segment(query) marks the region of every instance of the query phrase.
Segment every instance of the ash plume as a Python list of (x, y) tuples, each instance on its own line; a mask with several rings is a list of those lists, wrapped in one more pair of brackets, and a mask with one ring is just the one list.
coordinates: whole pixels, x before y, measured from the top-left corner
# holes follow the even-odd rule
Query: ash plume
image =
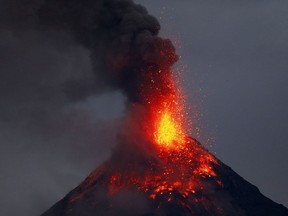
[[(101, 89), (114, 89), (122, 91), (127, 97), (129, 102), (138, 102), (143, 103), (143, 98), (146, 94), (143, 89), (154, 88), (156, 94), (163, 94), (170, 90), (164, 87), (156, 92), (155, 86), (159, 86), (165, 81), (164, 77), (168, 75), (158, 72), (162, 69), (169, 69), (177, 60), (177, 56), (174, 48), (170, 40), (160, 38), (158, 35), (160, 29), (160, 25), (156, 19), (150, 15), (144, 7), (136, 4), (131, 0), (102, 0), (98, 1), (88, 0), (84, 1), (76, 0), (46, 0), (40, 8), (38, 12), (41, 26), (45, 26), (58, 31), (66, 31), (80, 44), (90, 50), (91, 54), (91, 60), (94, 66), (95, 79), (97, 87)], [(77, 81), (67, 89), (73, 92), (79, 90), (74, 86), (81, 86), (81, 82)], [(150, 79), (155, 82), (151, 84)], [(169, 72), (170, 70), (163, 70)]]
[[(74, 80), (66, 84), (65, 91), (68, 97), (73, 100), (79, 100), (101, 91), (117, 90), (122, 92), (126, 96), (128, 107), (127, 111), (130, 116), (135, 115), (129, 105), (148, 107), (147, 112), (151, 106), (150, 100), (164, 98), (171, 94), (175, 94), (175, 89), (169, 78), (172, 76), (171, 68), (178, 58), (176, 54), (174, 46), (170, 40), (159, 37), (160, 24), (153, 16), (149, 15), (146, 9), (140, 5), (136, 4), (131, 0), (104, 0), (98, 1), (88, 0), (84, 1), (76, 0), (45, 0), (37, 12), (39, 20), (39, 29), (45, 31), (45, 30), (63, 32), (67, 33), (75, 42), (90, 51), (90, 57), (93, 67), (94, 77), (90, 80)], [(132, 145), (124, 145), (126, 150), (132, 148), (135, 155), (138, 148), (139, 154), (150, 151), (151, 147), (145, 136), (139, 136), (136, 142), (132, 134), (125, 134), (128, 138), (126, 142), (132, 142)], [(139, 121), (137, 115), (141, 114), (137, 108), (136, 113), (135, 121)], [(130, 127), (125, 121), (123, 125), (126, 129)], [(139, 129), (133, 128), (139, 131), (143, 130), (142, 124)], [(117, 152), (124, 146), (118, 143), (121, 147), (115, 151)], [(139, 141), (139, 138), (146, 143)]]
[[(108, 90), (120, 90), (126, 95), (129, 102), (143, 102), (144, 94), (142, 90), (152, 88), (156, 94), (164, 94), (170, 91), (164, 84), (161, 89), (154, 88), (165, 82), (166, 73), (171, 73), (168, 69), (178, 60), (175, 49), (170, 40), (159, 37), (160, 25), (156, 18), (148, 14), (147, 10), (142, 6), (135, 3), (131, 0), (87, 0), (83, 1), (79, 0), (41, 0), (37, 1), (33, 0), (27, 0), (23, 1), (15, 0), (10, 1), (6, 0), (2, 0), (0, 3), (1, 20), (0, 25), (2, 29), (8, 29), (21, 34), (24, 32), (35, 31), (47, 37), (47, 41), (50, 37), (57, 38), (55, 34), (62, 35), (63, 45), (75, 43), (89, 50), (94, 72), (94, 77), (87, 77), (76, 79), (66, 84), (65, 92), (70, 99), (75, 100), (82, 99), (91, 95)], [(154, 83), (150, 84), (152, 78)], [(162, 73), (158, 73), (160, 69)]]

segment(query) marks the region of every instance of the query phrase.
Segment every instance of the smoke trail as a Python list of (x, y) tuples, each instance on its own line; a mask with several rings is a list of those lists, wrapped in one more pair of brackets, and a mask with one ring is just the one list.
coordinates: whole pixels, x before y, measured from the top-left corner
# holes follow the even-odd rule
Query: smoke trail
[[(152, 93), (157, 96), (162, 96), (172, 91), (166, 78), (171, 75), (170, 67), (177, 61), (177, 56), (174, 48), (170, 40), (160, 38), (158, 35), (160, 29), (160, 25), (156, 19), (150, 15), (144, 7), (136, 4), (131, 0), (46, 0), (38, 12), (41, 24), (58, 31), (68, 31), (77, 42), (91, 51), (91, 59), (94, 66), (96, 84), (98, 89), (109, 89), (122, 91), (127, 97), (129, 102), (136, 102), (144, 104), (146, 95)], [(77, 91), (77, 80), (75, 85), (71, 85), (70, 91)], [(92, 93), (87, 90), (87, 94)]]

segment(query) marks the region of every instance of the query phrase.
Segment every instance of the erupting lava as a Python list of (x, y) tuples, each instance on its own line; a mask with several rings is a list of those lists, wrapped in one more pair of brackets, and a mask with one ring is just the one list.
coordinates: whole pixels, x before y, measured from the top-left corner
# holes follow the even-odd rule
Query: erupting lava
[(155, 138), (157, 143), (166, 147), (171, 147), (173, 144), (178, 143), (182, 143), (183, 132), (180, 124), (173, 118), (173, 114), (168, 110), (164, 110), (164, 112), (160, 114), (162, 115), (157, 125), (157, 129), (155, 133)]
[[(154, 122), (153, 124), (154, 132), (153, 134), (155, 139), (155, 143), (162, 147), (170, 149), (172, 148), (176, 148), (185, 142), (185, 138), (186, 134), (184, 128), (184, 121), (182, 112), (183, 110), (182, 106), (183, 102), (180, 101), (176, 94), (174, 95), (170, 95), (166, 101), (162, 102), (160, 101), (160, 107), (158, 111), (153, 115), (157, 116), (153, 118)], [(175, 88), (175, 85), (172, 86)]]
[[(191, 206), (191, 202), (198, 202), (204, 198), (202, 193), (208, 182), (213, 182), (214, 187), (220, 187), (224, 186), (214, 170), (214, 167), (219, 165), (216, 159), (195, 140), (187, 136), (184, 129), (184, 125), (183, 104), (181, 92), (177, 87), (170, 74), (169, 79), (164, 82), (168, 86), (158, 85), (157, 88), (166, 88), (166, 94), (147, 94), (146, 100), (149, 113), (149, 117), (145, 118), (144, 124), (146, 128), (147, 137), (152, 137), (151, 142), (154, 147), (154, 156), (150, 157), (128, 160), (123, 166), (116, 166), (108, 162), (104, 165), (105, 173), (100, 169), (93, 174), (91, 179), (87, 179), (82, 185), (84, 190), (89, 189), (94, 179), (105, 179), (103, 187), (108, 188), (108, 194), (113, 197), (122, 191), (133, 188), (137, 190), (140, 194), (142, 193), (147, 194), (152, 201), (161, 200), (160, 205), (165, 204), (162, 202), (177, 202), (179, 205), (187, 207)], [(82, 197), (81, 193), (72, 198), (72, 202)]]
[[(177, 85), (176, 78), (169, 67), (165, 65), (160, 65), (149, 72), (145, 73), (144, 84), (140, 86), (140, 90), (142, 98), (142, 102), (148, 114), (144, 119), (143, 128), (146, 132), (147, 137), (153, 146), (154, 156), (150, 157), (135, 159), (126, 163), (123, 167), (106, 167), (111, 173), (106, 176), (108, 184), (107, 186), (111, 197), (118, 193), (129, 188), (135, 188), (141, 193), (147, 194), (150, 199), (155, 200), (161, 197), (162, 201), (170, 202), (175, 200), (184, 206), (190, 206), (187, 202), (196, 201), (201, 197), (201, 191), (206, 187), (203, 178), (207, 181), (213, 181), (217, 187), (222, 187), (222, 182), (217, 177), (216, 173), (213, 168), (218, 165), (217, 160), (195, 140), (188, 137), (185, 128), (185, 123), (187, 123), (187, 116), (183, 115), (185, 102), (181, 90)], [(162, 53), (169, 53), (167, 50)]]
[[(187, 125), (187, 116), (183, 115), (185, 101), (180, 89), (175, 81), (176, 77), (172, 73), (171, 69), (162, 69), (157, 73), (154, 72), (152, 77), (148, 76), (150, 82), (144, 86), (141, 87), (144, 88), (140, 91), (144, 92), (143, 96), (146, 103), (145, 106), (149, 113), (149, 116), (147, 116), (145, 125), (146, 125), (147, 136), (152, 138), (151, 141), (159, 147), (170, 149), (179, 147), (181, 145), (185, 142), (185, 137), (188, 133), (184, 130), (190, 126), (185, 127), (185, 122)], [(155, 80), (158, 80), (157, 84)]]

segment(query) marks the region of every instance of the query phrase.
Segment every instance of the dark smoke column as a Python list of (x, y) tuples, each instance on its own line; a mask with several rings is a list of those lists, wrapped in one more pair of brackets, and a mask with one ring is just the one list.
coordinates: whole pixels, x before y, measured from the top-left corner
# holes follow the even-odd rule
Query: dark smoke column
[(113, 89), (122, 91), (127, 97), (129, 103), (134, 102), (147, 105), (146, 96), (152, 93), (157, 97), (163, 97), (173, 91), (166, 78), (171, 76), (171, 67), (177, 60), (177, 56), (174, 48), (170, 40), (160, 38), (158, 35), (160, 29), (160, 25), (156, 19), (147, 13), (146, 9), (130, 0), (46, 0), (39, 12), (40, 21), (43, 26), (60, 31), (66, 31), (81, 45), (85, 47), (91, 51), (91, 60), (94, 66), (95, 76), (95, 89), (109, 90)]

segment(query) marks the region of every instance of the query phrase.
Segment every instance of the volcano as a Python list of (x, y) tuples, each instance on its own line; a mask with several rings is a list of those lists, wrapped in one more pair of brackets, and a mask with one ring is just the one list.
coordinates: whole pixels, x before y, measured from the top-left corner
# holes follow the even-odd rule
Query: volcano
[(106, 162), (89, 175), (80, 185), (73, 190), (41, 216), (139, 216), (234, 216), (288, 216), (288, 209), (281, 205), (274, 202), (261, 194), (258, 188), (248, 182), (214, 156), (197, 141), (189, 137), (185, 137), (185, 144), (172, 149), (160, 148), (148, 157), (128, 157), (120, 162), (118, 156), (114, 155)]
[[(91, 92), (84, 90), (83, 97), (87, 97), (95, 93), (94, 89), (101, 83), (103, 91), (110, 90), (120, 91), (125, 97), (127, 106), (123, 123), (115, 149), (110, 159), (92, 173), (77, 187), (41, 216), (221, 216), (288, 216), (288, 209), (270, 200), (261, 194), (257, 188), (246, 181), (216, 158), (197, 141), (189, 136), (191, 126), (185, 101), (186, 96), (181, 91), (179, 72), (174, 66), (179, 57), (171, 40), (160, 37), (160, 23), (142, 6), (135, 3), (131, 0), (103, 0), (99, 1), (63, 0), (45, 0), (39, 11), (39, 19), (44, 27), (56, 31), (62, 30), (69, 34), (77, 43), (91, 52), (91, 62), (94, 68), (95, 76), (91, 82), (96, 84)], [(80, 80), (78, 84), (70, 88), (78, 94), (82, 94), (76, 86), (87, 86)]]

